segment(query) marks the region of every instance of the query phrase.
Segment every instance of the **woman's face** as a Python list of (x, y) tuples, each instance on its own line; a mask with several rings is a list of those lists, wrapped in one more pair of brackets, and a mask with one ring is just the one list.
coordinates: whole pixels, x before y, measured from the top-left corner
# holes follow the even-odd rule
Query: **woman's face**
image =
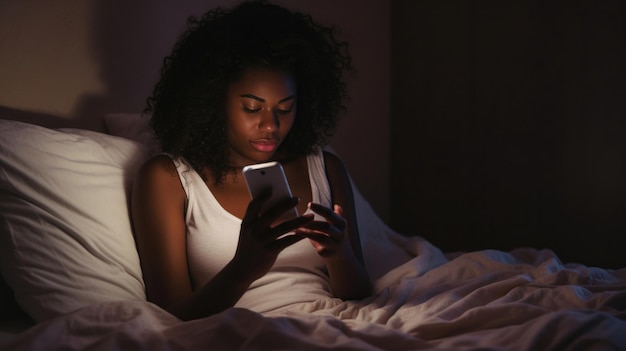
[(292, 76), (284, 71), (264, 68), (252, 68), (244, 71), (240, 78), (232, 83), (228, 88), (226, 98), (227, 128), (226, 132), (229, 145), (229, 161), (231, 167), (242, 167), (249, 164), (266, 162), (272, 159), (276, 151), (291, 129), (295, 119), (296, 103), (296, 85)]

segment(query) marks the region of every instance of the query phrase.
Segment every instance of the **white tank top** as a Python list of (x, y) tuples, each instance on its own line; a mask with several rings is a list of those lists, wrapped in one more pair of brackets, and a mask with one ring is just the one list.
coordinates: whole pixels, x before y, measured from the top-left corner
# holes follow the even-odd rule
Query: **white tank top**
[[(187, 197), (186, 201), (185, 216), (187, 231), (187, 252), (189, 269), (194, 289), (201, 286), (213, 277), (233, 258), (238, 242), (241, 220), (224, 209), (219, 203), (198, 173), (183, 158), (173, 159)], [(279, 255), (272, 269), (264, 276), (253, 282), (247, 291), (235, 306), (249, 309), (261, 313), (276, 311), (294, 304), (310, 302), (325, 297), (332, 297), (331, 290), (324, 262), (308, 240), (304, 239), (282, 251)], [(331, 203), (330, 188), (325, 172), (323, 153), (318, 150), (307, 157), (308, 169), (312, 192), (312, 201), (330, 207)], [(316, 215), (316, 220), (324, 220)]]

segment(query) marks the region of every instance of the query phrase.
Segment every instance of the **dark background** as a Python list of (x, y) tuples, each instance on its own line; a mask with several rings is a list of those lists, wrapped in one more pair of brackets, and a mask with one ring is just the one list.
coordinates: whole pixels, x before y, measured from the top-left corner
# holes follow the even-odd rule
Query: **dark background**
[(391, 226), (402, 233), (422, 235), (445, 251), (484, 249), (488, 248), (507, 249), (523, 246), (553, 249), (563, 261), (618, 268), (626, 266), (624, 238), (626, 229), (626, 3), (620, 0), (578, 1), (412, 1), (392, 1), (391, 200)]
[[(362, 193), (384, 220), (401, 233), (422, 235), (446, 251), (529, 246), (554, 249), (564, 261), (611, 267), (626, 267), (623, 241), (626, 231), (626, 0), (384, 0), (362, 1), (279, 0), (330, 24), (339, 24), (342, 38), (350, 43), (356, 71), (349, 79), (351, 100), (333, 142)], [(103, 113), (140, 111), (155, 81), (161, 61), (181, 31), (187, 14), (198, 14), (219, 3), (234, 3), (226, 0), (171, 0), (56, 2), (42, 1), (0, 2), (0, 117), (36, 122), (53, 127), (83, 127), (101, 130)]]

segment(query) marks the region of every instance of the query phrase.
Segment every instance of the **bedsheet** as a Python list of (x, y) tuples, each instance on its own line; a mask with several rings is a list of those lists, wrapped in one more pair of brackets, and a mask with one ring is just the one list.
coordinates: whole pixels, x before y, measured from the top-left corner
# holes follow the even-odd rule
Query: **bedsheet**
[(219, 314), (195, 321), (182, 322), (149, 302), (137, 301), (109, 302), (84, 308), (64, 316), (37, 325), (15, 338), (3, 349), (16, 350), (128, 350), (185, 350), (200, 349), (233, 350), (251, 349), (266, 350), (478, 350), (626, 350), (626, 270), (609, 270), (574, 264), (564, 264), (549, 250), (518, 249), (510, 252), (486, 250), (447, 256), (421, 238), (413, 238), (407, 241), (418, 255), (376, 280), (377, 293), (362, 301), (342, 301), (335, 299), (306, 304), (290, 310), (262, 315), (245, 309), (231, 308)]
[(454, 253), (444, 253), (420, 236), (407, 237), (394, 232), (379, 219), (355, 188), (355, 196), (364, 255), (375, 289), (373, 296), (360, 301), (345, 301), (329, 298), (263, 314), (240, 308), (231, 308), (219, 314), (193, 321), (180, 321), (157, 306), (145, 301), (116, 301), (92, 305), (36, 325), (1, 345), (0, 350), (327, 350), (626, 350), (626, 268), (614, 270), (562, 262), (553, 251), (521, 248), (507, 252), (495, 250)]

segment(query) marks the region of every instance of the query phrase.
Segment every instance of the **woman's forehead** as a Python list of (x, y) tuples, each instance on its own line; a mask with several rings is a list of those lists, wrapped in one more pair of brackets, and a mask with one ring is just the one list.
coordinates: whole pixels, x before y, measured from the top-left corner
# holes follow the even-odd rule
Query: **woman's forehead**
[(282, 99), (296, 94), (296, 85), (294, 77), (289, 73), (283, 70), (277, 69), (258, 67), (244, 69), (239, 77), (229, 85), (229, 94), (241, 95), (244, 94), (250, 94), (259, 97), (263, 99), (274, 98)]

